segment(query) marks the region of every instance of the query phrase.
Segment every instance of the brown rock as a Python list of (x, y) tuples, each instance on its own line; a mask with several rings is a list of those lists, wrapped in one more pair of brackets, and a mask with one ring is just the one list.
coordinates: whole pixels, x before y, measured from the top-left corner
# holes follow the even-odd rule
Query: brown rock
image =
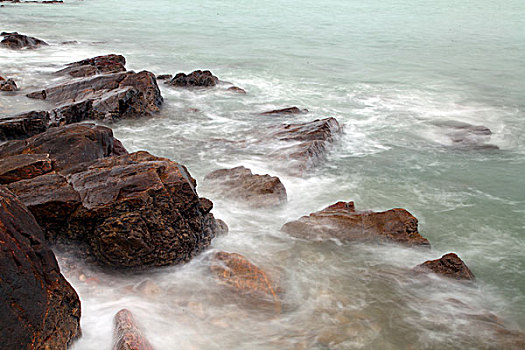
[(230, 169), (222, 169), (214, 171), (206, 176), (205, 179), (213, 183), (215, 188), (223, 195), (232, 198), (238, 199), (250, 205), (257, 207), (265, 207), (281, 205), (287, 201), (286, 189), (278, 177), (267, 175), (253, 175), (250, 169), (242, 166)]
[(0, 119), (0, 141), (20, 139), (26, 138), (46, 131), (50, 122), (49, 112), (39, 112), (33, 111), (31, 112), (25, 113), (10, 117)]
[(295, 107), (290, 107), (281, 109), (273, 110), (261, 113), (261, 115), (281, 115), (286, 114), (284, 115), (295, 114), (299, 114), (308, 113), (308, 109), (298, 109), (300, 108), (293, 106)]
[(215, 76), (208, 70), (204, 71), (196, 70), (187, 75), (184, 73), (180, 73), (176, 74), (174, 78), (165, 84), (173, 86), (180, 87), (212, 87), (216, 85), (220, 80)]
[(22, 154), (3, 158), (0, 159), (0, 184), (7, 184), (21, 180), (28, 179), (45, 174), (53, 170), (53, 161), (50, 159), (48, 154)]
[(125, 66), (126, 62), (125, 58), (121, 55), (109, 54), (111, 55), (99, 56), (67, 64), (67, 67), (57, 72), (59, 74), (67, 74), (73, 77), (86, 77), (98, 74), (104, 74), (122, 72), (126, 71)]
[(395, 242), (410, 246), (430, 246), (429, 242), (418, 233), (418, 220), (404, 209), (397, 208), (382, 212), (355, 212), (354, 202), (339, 202), (318, 212), (302, 217), (298, 220), (286, 223), (281, 230), (295, 237), (318, 240), (337, 239), (343, 242), (351, 242), (356, 241), (361, 242), (376, 241)]
[(0, 35), (5, 38), (0, 42), (0, 46), (2, 46), (10, 49), (33, 48), (44, 45), (48, 45), (47, 43), (39, 39), (19, 34), (16, 32), (11, 33), (3, 32)]
[(2, 349), (8, 350), (31, 349), (66, 349), (68, 344), (80, 334), (80, 302), (76, 293), (62, 275), (53, 253), (43, 242), (43, 233), (31, 214), (15, 196), (4, 187), (0, 186), (0, 254), (0, 324), (0, 337), (2, 341)]
[(135, 320), (132, 313), (126, 309), (122, 309), (115, 315), (114, 322), (115, 327), (114, 332), (114, 343), (113, 350), (153, 350), (152, 346), (142, 333)]
[(265, 272), (250, 262), (243, 256), (239, 254), (220, 251), (214, 254), (210, 268), (213, 274), (218, 278), (219, 282), (239, 292), (262, 297), (271, 300), (277, 312), (281, 313), (281, 302), (273, 282), (270, 279)]
[(246, 91), (245, 90), (241, 88), (236, 86), (232, 86), (227, 89), (227, 91), (233, 92), (241, 94), (246, 94)]
[(471, 281), (475, 280), (475, 276), (461, 259), (454, 253), (450, 253), (443, 256), (439, 259), (426, 261), (422, 264), (418, 265), (414, 270), (422, 272), (428, 271), (433, 272), (440, 275), (458, 280), (467, 280)]
[(0, 81), (0, 91), (4, 91), (8, 92), (17, 91), (18, 89), (18, 88), (14, 80), (12, 79), (8, 79), (6, 80), (2, 78)]
[(161, 74), (156, 76), (157, 80), (169, 80), (167, 79), (171, 80), (173, 76), (172, 74)]

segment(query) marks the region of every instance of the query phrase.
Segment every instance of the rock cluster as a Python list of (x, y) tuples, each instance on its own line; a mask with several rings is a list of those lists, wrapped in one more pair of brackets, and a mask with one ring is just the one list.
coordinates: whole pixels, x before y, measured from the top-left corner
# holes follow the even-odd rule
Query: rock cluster
[(65, 349), (70, 342), (80, 335), (80, 302), (77, 294), (61, 274), (53, 252), (45, 245), (43, 233), (32, 215), (16, 197), (3, 186), (0, 186), (0, 272), (0, 334), (2, 341), (2, 349), (10, 350), (27, 349)]
[(2, 32), (0, 35), (4, 37), (2, 41), (0, 42), (0, 46), (11, 49), (15, 49), (30, 48), (30, 49), (35, 48), (39, 46), (48, 45), (47, 43), (42, 40), (32, 37), (20, 34), (16, 32), (9, 33), (7, 32)]
[(281, 205), (287, 201), (286, 189), (278, 177), (267, 175), (253, 175), (250, 169), (242, 166), (230, 169), (221, 169), (214, 171), (206, 176), (205, 180), (210, 181), (216, 190), (226, 197), (236, 199), (255, 207), (268, 207)]

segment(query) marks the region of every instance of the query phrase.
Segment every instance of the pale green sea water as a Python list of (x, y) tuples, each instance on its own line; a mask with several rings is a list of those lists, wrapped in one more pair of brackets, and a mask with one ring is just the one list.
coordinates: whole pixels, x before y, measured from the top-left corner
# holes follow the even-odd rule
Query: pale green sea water
[[(215, 240), (213, 248), (242, 253), (281, 279), (284, 291), (285, 311), (278, 318), (245, 308), (215, 286), (202, 257), (189, 264), (137, 277), (115, 276), (84, 269), (102, 281), (100, 285), (86, 284), (65, 267), (66, 275), (79, 293), (83, 303), (83, 337), (73, 349), (110, 348), (112, 317), (120, 307), (128, 307), (139, 316), (148, 336), (157, 348), (193, 349), (480, 349), (494, 338), (467, 314), (494, 312), (511, 328), (525, 330), (525, 11), (525, 1), (418, 1), (414, 0), (372, 1), (151, 1), (67, 1), (62, 5), (7, 5), (0, 9), (0, 30), (30, 34), (50, 42), (51, 47), (16, 52), (0, 49), (0, 75), (15, 78), (22, 90), (18, 95), (0, 95), (0, 116), (45, 107), (23, 97), (25, 93), (55, 79), (48, 74), (70, 61), (113, 52), (125, 55), (130, 69), (146, 69), (158, 74), (205, 69), (249, 91), (245, 97), (216, 90), (208, 92), (179, 91), (161, 87), (166, 101), (162, 113), (153, 119), (123, 122), (111, 127), (129, 150), (143, 149), (185, 164), (199, 183), (199, 193), (215, 201), (214, 213), (230, 225), (230, 234)], [(283, 223), (322, 208), (338, 200), (355, 200), (359, 209), (381, 210), (404, 206), (420, 220), (420, 231), (434, 246), (430, 252), (390, 246), (315, 244), (292, 240), (278, 230)], [(259, 147), (237, 147), (213, 140), (250, 138), (261, 128), (290, 120), (306, 121), (328, 116), (336, 117), (346, 129), (327, 160), (311, 177), (292, 177), (278, 164), (268, 160)], [(289, 205), (277, 210), (249, 210), (219, 197), (201, 181), (211, 169), (244, 164), (256, 172), (280, 176), (288, 191)], [(477, 277), (476, 289), (436, 279), (421, 281), (405, 277), (406, 270), (424, 261), (452, 251), (461, 256)], [(453, 121), (487, 126), (493, 133), (488, 143), (498, 145), (499, 150), (454, 148), (449, 135)], [(310, 113), (296, 117), (267, 119), (252, 113), (292, 105), (310, 109)], [(161, 287), (161, 294), (143, 296), (128, 289), (149, 276)], [(74, 39), (78, 45), (60, 45)], [(343, 315), (352, 322), (340, 323)], [(458, 299), (468, 307), (449, 300)]]

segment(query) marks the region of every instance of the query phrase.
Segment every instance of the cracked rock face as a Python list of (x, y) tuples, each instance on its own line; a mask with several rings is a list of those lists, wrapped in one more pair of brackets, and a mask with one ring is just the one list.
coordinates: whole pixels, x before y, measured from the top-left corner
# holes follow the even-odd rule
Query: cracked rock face
[(398, 243), (410, 246), (430, 246), (428, 240), (421, 236), (418, 231), (418, 220), (404, 209), (397, 208), (382, 212), (355, 211), (354, 202), (339, 202), (322, 210), (303, 217), (295, 221), (289, 222), (282, 227), (282, 231), (299, 238), (318, 240), (338, 239), (342, 242), (389, 242)]
[(20, 201), (4, 186), (0, 186), (0, 265), (0, 323), (0, 337), (2, 341), (2, 349), (10, 350), (29, 349), (66, 349), (68, 344), (80, 334), (80, 302), (77, 294), (62, 275), (54, 255), (44, 242), (44, 234), (32, 215)]

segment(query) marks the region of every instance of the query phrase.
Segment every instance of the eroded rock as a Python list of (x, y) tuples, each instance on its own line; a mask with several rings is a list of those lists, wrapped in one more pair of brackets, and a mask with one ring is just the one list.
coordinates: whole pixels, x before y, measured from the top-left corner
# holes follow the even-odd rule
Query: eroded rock
[(471, 281), (475, 280), (475, 276), (463, 261), (454, 253), (449, 253), (436, 260), (431, 260), (427, 261), (422, 264), (418, 265), (415, 269), (415, 271), (422, 272), (431, 272), (450, 278), (458, 280), (466, 280)]
[(418, 220), (404, 209), (397, 208), (382, 212), (355, 211), (354, 202), (339, 202), (318, 212), (312, 213), (308, 216), (304, 216), (297, 220), (284, 224), (281, 230), (295, 237), (313, 240), (321, 240), (336, 239), (342, 242), (393, 242), (411, 246), (430, 246), (428, 240), (421, 236), (418, 231)]
[(182, 87), (212, 87), (216, 85), (220, 80), (215, 76), (208, 70), (203, 71), (199, 70), (195, 70), (189, 74), (181, 73), (176, 74), (174, 78), (165, 83), (171, 86)]
[(221, 169), (214, 171), (206, 176), (205, 180), (210, 181), (218, 192), (227, 197), (237, 199), (255, 207), (265, 207), (281, 205), (287, 201), (286, 189), (278, 177), (267, 175), (256, 175), (252, 174), (251, 170), (241, 166), (230, 169)]
[(126, 71), (125, 66), (126, 62), (125, 58), (121, 55), (110, 54), (110, 55), (99, 56), (67, 64), (67, 67), (57, 72), (57, 74), (66, 74), (75, 77), (86, 77), (98, 74), (104, 74), (122, 72)]
[(0, 262), (0, 335), (2, 341), (2, 349), (10, 350), (29, 349), (66, 349), (68, 344), (80, 335), (80, 302), (77, 294), (61, 274), (53, 252), (43, 242), (43, 233), (32, 215), (16, 197), (3, 186), (0, 186)]
[(219, 282), (229, 287), (238, 292), (245, 293), (265, 298), (273, 303), (276, 312), (280, 313), (281, 309), (281, 302), (276, 290), (275, 285), (264, 271), (250, 262), (243, 256), (239, 254), (221, 251), (214, 253), (210, 267), (213, 274), (218, 278)]
[(2, 41), (0, 42), (0, 46), (2, 46), (10, 49), (33, 48), (44, 45), (49, 45), (42, 40), (32, 37), (20, 34), (16, 32), (9, 33), (7, 32), (2, 32), (0, 35), (4, 37)]
[(140, 328), (137, 324), (132, 313), (126, 309), (122, 309), (115, 315), (114, 322), (114, 341), (113, 350), (153, 350), (153, 348), (149, 341), (144, 336)]
[(25, 179), (29, 179), (51, 172), (54, 166), (53, 161), (48, 154), (20, 154), (14, 156), (4, 157), (0, 158), (0, 184), (7, 184)]

